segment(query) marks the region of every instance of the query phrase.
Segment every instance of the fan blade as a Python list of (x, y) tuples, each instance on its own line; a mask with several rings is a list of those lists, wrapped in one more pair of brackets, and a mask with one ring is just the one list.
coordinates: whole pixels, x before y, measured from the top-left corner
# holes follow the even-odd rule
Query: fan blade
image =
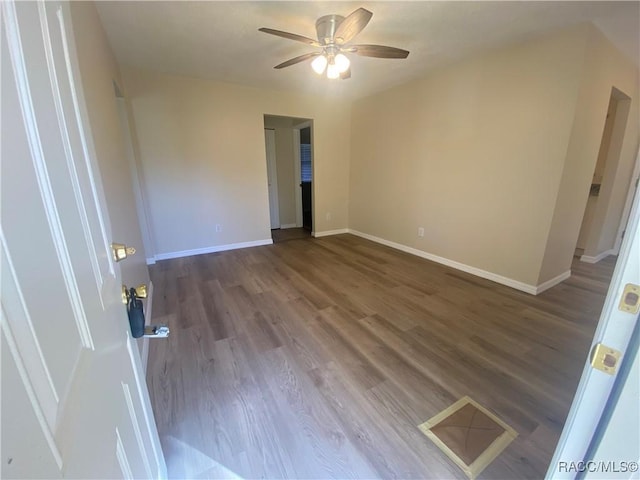
[(340, 74), (340, 78), (343, 79), (347, 79), (351, 78), (351, 70), (349, 67), (346, 71)]
[(402, 59), (407, 58), (410, 52), (409, 51), (393, 47), (377, 45), (351, 45), (348, 51), (352, 51), (359, 55), (363, 56), (381, 58), (393, 58)]
[(317, 53), (310, 53), (298, 56), (284, 62), (274, 67), (276, 69), (280, 69), (291, 66), (293, 65), (318, 56), (322, 54), (319, 52)]
[(347, 43), (366, 27), (372, 17), (373, 13), (363, 8), (359, 8), (353, 12), (340, 23), (335, 32), (334, 38), (336, 43), (340, 45), (343, 45)]
[(263, 27), (258, 29), (259, 31), (273, 35), (292, 40), (297, 41), (318, 47), (322, 46), (319, 42), (310, 38), (299, 35), (293, 33), (282, 31), (272, 29)]

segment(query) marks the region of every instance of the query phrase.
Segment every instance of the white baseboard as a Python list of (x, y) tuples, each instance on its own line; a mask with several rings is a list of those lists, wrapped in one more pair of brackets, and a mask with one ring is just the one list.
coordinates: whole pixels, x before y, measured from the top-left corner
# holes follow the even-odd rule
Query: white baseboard
[(535, 294), (537, 295), (569, 278), (571, 275), (571, 270), (569, 270), (537, 286)]
[(354, 230), (349, 229), (349, 233), (353, 234), (372, 241), (424, 258), (464, 272), (469, 273), (524, 292), (534, 295), (539, 294), (538, 287), (518, 281), (474, 267), (442, 257), (378, 237)]
[(280, 227), (280, 229), (285, 229), (296, 228), (297, 226), (297, 224), (293, 223), (291, 224), (282, 224)]
[(146, 264), (149, 265), (153, 265), (157, 262), (156, 261), (155, 257), (150, 257), (152, 258), (146, 258)]
[(334, 235), (350, 233), (350, 230), (346, 228), (342, 228), (344, 229), (339, 229), (326, 231), (316, 232), (312, 232), (312, 237), (313, 235), (316, 239), (317, 238)]
[(611, 249), (603, 252), (595, 256), (591, 256), (583, 255), (580, 257), (580, 261), (587, 263), (592, 263), (590, 264), (596, 263), (610, 255), (612, 255), (616, 254), (616, 250), (615, 249)]
[(171, 259), (191, 256), (212, 253), (231, 250), (253, 247), (258, 246), (271, 245), (274, 241), (270, 238), (261, 240), (222, 245), (218, 245), (196, 249), (164, 253), (155, 255), (154, 257), (154, 261)]

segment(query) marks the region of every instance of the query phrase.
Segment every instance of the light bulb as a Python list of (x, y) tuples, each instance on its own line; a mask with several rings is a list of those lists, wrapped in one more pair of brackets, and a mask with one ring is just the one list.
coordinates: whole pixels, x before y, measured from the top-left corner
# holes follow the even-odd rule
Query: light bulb
[(311, 64), (312, 68), (317, 74), (321, 75), (324, 71), (327, 65), (327, 59), (324, 55), (320, 55), (313, 60)]
[(339, 78), (340, 73), (336, 64), (333, 63), (328, 65), (327, 70), (327, 78), (331, 79), (335, 79)]
[(350, 61), (349, 60), (344, 54), (340, 53), (339, 54), (335, 56), (335, 64), (337, 68), (339, 73), (340, 73), (346, 72), (350, 65)]

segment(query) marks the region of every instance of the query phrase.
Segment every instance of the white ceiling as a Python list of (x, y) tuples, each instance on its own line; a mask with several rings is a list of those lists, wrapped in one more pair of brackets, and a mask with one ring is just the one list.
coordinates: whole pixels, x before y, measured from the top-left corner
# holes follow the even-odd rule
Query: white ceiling
[[(422, 76), (429, 70), (480, 51), (534, 37), (552, 29), (591, 20), (621, 50), (638, 64), (640, 57), (640, 2), (579, 1), (559, 2), (519, 1), (514, 2), (392, 1), (373, 2), (301, 1), (160, 1), (116, 2), (98, 2), (98, 11), (119, 63), (158, 71), (268, 88), (322, 94), (342, 95), (352, 98), (368, 95)], [(355, 38), (355, 43), (370, 43), (394, 46), (411, 52), (406, 60), (377, 59), (352, 56), (352, 78), (348, 80), (329, 80), (314, 74), (307, 61), (278, 71), (272, 67), (294, 56), (313, 51), (315, 47), (258, 32), (258, 28), (267, 27), (315, 38), (315, 19), (333, 13), (345, 16), (358, 7), (366, 8), (374, 13), (371, 23)]]

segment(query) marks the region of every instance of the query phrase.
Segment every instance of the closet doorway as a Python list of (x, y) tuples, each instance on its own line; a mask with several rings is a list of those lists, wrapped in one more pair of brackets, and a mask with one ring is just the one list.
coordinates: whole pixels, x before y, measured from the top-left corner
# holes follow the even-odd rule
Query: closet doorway
[(311, 119), (270, 115), (264, 115), (264, 123), (267, 153), (267, 163), (272, 240), (276, 243), (283, 241), (311, 237), (313, 228), (313, 123)]

